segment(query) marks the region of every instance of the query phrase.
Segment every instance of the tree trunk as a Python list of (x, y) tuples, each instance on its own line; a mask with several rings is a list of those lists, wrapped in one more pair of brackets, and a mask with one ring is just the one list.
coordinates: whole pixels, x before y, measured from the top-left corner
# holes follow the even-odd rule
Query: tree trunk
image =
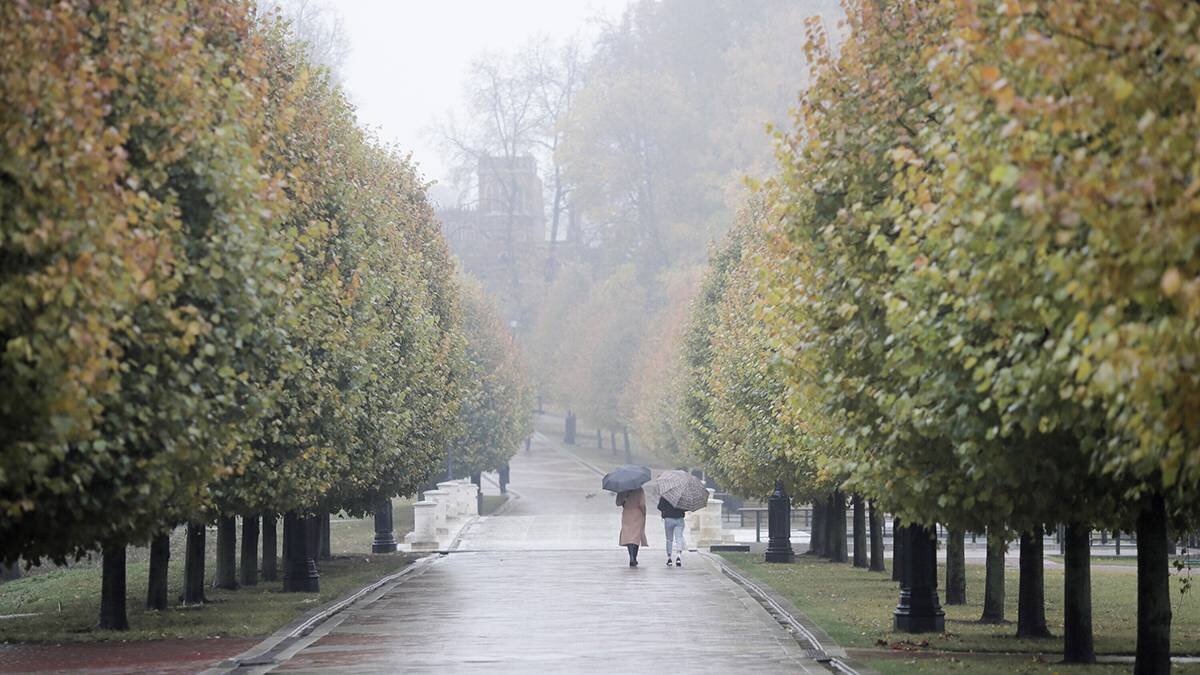
[(833, 495), (829, 495), (826, 499), (826, 512), (824, 512), (824, 523), (822, 527), (824, 534), (824, 542), (821, 549), (825, 551), (823, 556), (835, 561), (838, 556), (838, 540), (834, 539), (834, 534), (838, 529), (838, 509), (833, 508)]
[[(597, 429), (596, 431), (597, 449), (603, 449), (603, 437), (601, 429)], [(615, 455), (615, 447), (613, 451)]]
[(205, 549), (206, 529), (204, 524), (190, 522), (187, 526), (183, 596), (182, 600), (184, 604), (200, 604), (206, 602), (204, 586), (205, 576)]
[(980, 623), (1002, 623), (1005, 619), (1005, 554), (1007, 546), (1002, 532), (998, 532), (990, 527), (987, 533), (987, 545), (984, 602)]
[(864, 568), (868, 567), (867, 554), (866, 516), (863, 501), (860, 495), (856, 494), (852, 496), (853, 508), (853, 532), (854, 540), (853, 563), (854, 567)]
[(875, 502), (871, 501), (868, 507), (868, 515), (870, 538), (870, 571), (886, 571), (884, 559), (884, 548), (882, 530), (881, 514), (878, 513)]
[(21, 578), (22, 574), (22, 570), (19, 558), (11, 563), (12, 564), (0, 562), (0, 582), (11, 581)]
[(893, 547), (893, 562), (892, 581), (903, 582), (902, 575), (903, 571), (901, 563), (903, 553), (903, 538), (901, 534), (900, 518), (893, 518), (893, 525), (892, 535)]
[(1045, 617), (1043, 527), (1037, 524), (1031, 531), (1022, 533), (1020, 537), (1020, 570), (1018, 596), (1018, 612), (1017, 637), (1041, 638), (1050, 636)]
[(1090, 576), (1090, 526), (1076, 522), (1067, 524), (1065, 535), (1064, 621), (1064, 663), (1095, 663), (1095, 657), (1092, 624), (1092, 606)]
[(824, 527), (825, 504), (823, 500), (818, 499), (813, 501), (812, 506), (812, 518), (810, 528), (810, 544), (808, 553), (814, 555), (824, 557), (824, 544), (825, 540)]
[(832, 538), (832, 561), (842, 563), (848, 562), (846, 516), (846, 505), (844, 495), (840, 490), (836, 490), (832, 498), (833, 516), (831, 520), (833, 525)]
[(1156, 493), (1146, 501), (1138, 515), (1137, 522), (1138, 561), (1137, 572), (1137, 638), (1134, 675), (1170, 673), (1170, 634), (1172, 615), (1170, 603), (1167, 518), (1164, 498)]
[(331, 543), (331, 515), (327, 510), (318, 516), (320, 527), (320, 560), (332, 560)]
[(252, 514), (243, 516), (242, 529), (240, 568), (240, 583), (244, 586), (257, 586), (259, 521), (258, 516)]
[(627, 426), (623, 426), (622, 434), (623, 436), (623, 446), (625, 453), (627, 457), (631, 457), (631, 448), (629, 434)]
[(293, 511), (288, 511), (284, 517), (284, 569), (283, 592), (319, 592), (319, 573), (314, 559), (317, 549), (315, 539), (320, 533), (314, 517), (304, 517)]
[(237, 578), (236, 521), (236, 516), (220, 516), (217, 522), (217, 540), (216, 571), (213, 582), (213, 588), (233, 590), (238, 588)]
[(262, 577), (264, 581), (276, 581), (278, 577), (277, 536), (277, 517), (275, 513), (264, 513), (262, 517)]
[(170, 533), (163, 533), (154, 536), (151, 541), (146, 604), (146, 608), (152, 610), (166, 610), (168, 606), (168, 577), (170, 553)]
[(961, 529), (948, 529), (947, 533), (946, 554), (947, 558), (946, 569), (946, 582), (945, 605), (966, 605), (965, 544), (965, 532)]
[(612, 452), (615, 456), (618, 447), (617, 443), (615, 430), (610, 429), (610, 447), (612, 448)]
[(102, 579), (101, 600), (98, 625), (98, 629), (124, 631), (129, 629), (126, 607), (126, 548), (123, 544), (104, 544), (102, 551)]

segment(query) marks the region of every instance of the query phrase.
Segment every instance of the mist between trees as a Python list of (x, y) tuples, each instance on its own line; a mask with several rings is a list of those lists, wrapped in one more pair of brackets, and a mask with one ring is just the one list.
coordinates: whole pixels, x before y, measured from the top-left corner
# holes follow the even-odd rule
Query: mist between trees
[[(1199, 9), (1173, 3), (847, 3), (844, 30), (833, 7), (806, 2), (636, 2), (587, 49), (539, 44), (520, 54), (481, 59), (470, 83), (472, 118), (447, 134), (465, 158), (536, 156), (551, 203), (551, 242), (513, 259), (503, 284), (493, 284), (521, 332), (540, 393), (603, 428), (632, 427), (644, 444), (685, 464), (702, 466), (731, 491), (764, 496), (778, 481), (795, 496), (833, 507), (852, 493), (911, 524), (988, 531), (994, 553), (1020, 536), (1023, 557), (1018, 634), (1045, 635), (1039, 539), (1045, 527), (1064, 525), (1067, 540), (1066, 661), (1093, 661), (1087, 533), (1095, 528), (1137, 531), (1140, 574), (1136, 673), (1169, 671), (1168, 536), (1195, 526), (1200, 459), (1200, 235), (1195, 224)], [(560, 108), (541, 107), (532, 91), (548, 81), (529, 65), (548, 53), (571, 64), (571, 93)], [(763, 125), (781, 123), (772, 154)]]
[[(181, 522), (189, 524), (183, 602), (204, 602), (204, 525), (218, 521), (216, 585), (235, 588), (234, 516), (254, 527), (263, 515), (264, 551), (274, 557), (276, 516), (284, 517), (284, 590), (315, 590), (318, 521), (332, 512), (365, 515), (444, 476), (449, 446), (461, 454), (460, 472), (498, 469), (528, 433), (531, 392), (507, 328), (489, 300), (457, 271), (419, 179), (409, 162), (362, 130), (329, 69), (309, 60), (310, 43), (296, 39), (288, 23), (245, 2), (215, 0), (189, 3), (106, 2), (38, 8), (26, 3), (0, 4), (0, 237), (0, 551), (4, 564), (62, 562), (102, 549), (104, 559), (100, 628), (126, 629), (125, 547), (152, 541), (148, 609), (167, 607), (167, 533)], [(243, 537), (242, 560), (254, 580), (257, 534)]]

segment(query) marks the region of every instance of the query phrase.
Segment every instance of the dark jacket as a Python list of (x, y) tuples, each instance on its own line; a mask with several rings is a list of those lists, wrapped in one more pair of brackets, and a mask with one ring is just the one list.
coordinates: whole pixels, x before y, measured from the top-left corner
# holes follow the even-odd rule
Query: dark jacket
[(664, 498), (660, 498), (657, 508), (661, 513), (663, 518), (685, 518), (686, 512), (673, 506)]

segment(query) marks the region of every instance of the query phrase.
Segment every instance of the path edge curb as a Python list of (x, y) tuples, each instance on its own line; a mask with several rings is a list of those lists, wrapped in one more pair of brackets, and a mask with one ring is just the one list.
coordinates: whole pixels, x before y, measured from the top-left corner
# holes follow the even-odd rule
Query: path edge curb
[(369, 583), (348, 595), (333, 600), (308, 612), (298, 619), (279, 629), (246, 651), (223, 660), (207, 669), (200, 671), (202, 675), (220, 675), (236, 672), (242, 669), (276, 665), (272, 657), (270, 661), (264, 660), (283, 651), (294, 642), (308, 635), (320, 625), (370, 594), (391, 583), (399, 582), (405, 577), (422, 571), (442, 556), (436, 551), (431, 551), (398, 571)]
[(794, 630), (788, 630), (798, 642), (807, 641), (818, 651), (826, 654), (818, 661), (833, 671), (850, 675), (880, 675), (877, 671), (856, 662), (849, 657), (845, 649), (834, 641), (824, 630), (789, 600), (770, 587), (756, 582), (732, 566), (722, 556), (700, 550), (701, 555), (718, 566), (722, 573), (748, 593), (754, 599), (760, 602), (771, 613), (784, 615), (775, 617), (783, 623), (789, 623)]

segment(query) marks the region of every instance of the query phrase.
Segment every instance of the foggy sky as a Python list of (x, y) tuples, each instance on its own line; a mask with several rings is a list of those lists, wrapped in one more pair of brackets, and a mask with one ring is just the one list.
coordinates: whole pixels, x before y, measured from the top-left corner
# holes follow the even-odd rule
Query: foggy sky
[(344, 69), (344, 85), (358, 109), (359, 122), (378, 131), (384, 140), (396, 142), (403, 150), (411, 150), (426, 178), (444, 180), (446, 168), (426, 130), (461, 99), (461, 85), (469, 60), (481, 50), (512, 50), (539, 32), (560, 39), (578, 34), (587, 42), (596, 33), (595, 16), (616, 18), (629, 0), (335, 0), (331, 4), (342, 15), (351, 50)]

